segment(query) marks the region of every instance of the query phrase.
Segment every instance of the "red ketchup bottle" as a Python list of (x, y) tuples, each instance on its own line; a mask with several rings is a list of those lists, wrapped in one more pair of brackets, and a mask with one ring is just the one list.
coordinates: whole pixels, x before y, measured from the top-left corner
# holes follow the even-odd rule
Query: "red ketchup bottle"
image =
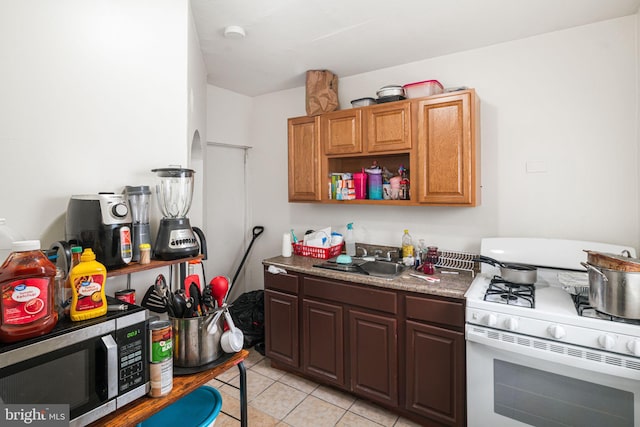
[(56, 267), (44, 254), (40, 249), (40, 241), (35, 240), (12, 242), (12, 252), (0, 268), (0, 287), (2, 291), (2, 299), (0, 303), (0, 342), (9, 343), (23, 340), (43, 335), (51, 331), (57, 322), (58, 316), (55, 306), (55, 285)]

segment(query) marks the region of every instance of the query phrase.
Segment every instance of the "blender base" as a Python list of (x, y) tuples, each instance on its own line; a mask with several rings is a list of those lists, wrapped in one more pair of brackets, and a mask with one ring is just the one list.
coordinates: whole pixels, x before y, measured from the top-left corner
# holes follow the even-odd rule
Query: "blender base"
[(160, 224), (154, 248), (154, 257), (163, 260), (172, 260), (196, 256), (200, 253), (199, 245), (188, 218), (162, 218)]

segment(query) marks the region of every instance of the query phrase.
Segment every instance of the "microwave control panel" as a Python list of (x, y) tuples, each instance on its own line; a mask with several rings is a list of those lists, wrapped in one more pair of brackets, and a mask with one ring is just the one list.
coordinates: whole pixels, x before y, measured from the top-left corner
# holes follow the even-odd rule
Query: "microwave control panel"
[(118, 358), (119, 370), (118, 387), (119, 395), (136, 388), (148, 381), (147, 371), (148, 357), (148, 352), (147, 348), (148, 342), (146, 334), (147, 328), (147, 322), (141, 322), (116, 331), (116, 339), (118, 343), (119, 351)]

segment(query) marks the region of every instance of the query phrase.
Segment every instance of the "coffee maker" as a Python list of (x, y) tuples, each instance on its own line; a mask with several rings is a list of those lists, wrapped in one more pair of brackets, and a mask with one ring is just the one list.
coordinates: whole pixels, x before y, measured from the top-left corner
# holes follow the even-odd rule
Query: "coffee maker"
[[(196, 227), (191, 227), (189, 220), (186, 216), (191, 206), (194, 184), (194, 170), (182, 168), (160, 168), (151, 170), (159, 176), (156, 188), (157, 203), (163, 216), (161, 220), (154, 248), (154, 256), (159, 259), (166, 260), (172, 260), (196, 256), (202, 251), (206, 258), (206, 243), (204, 235), (201, 230)], [(196, 234), (201, 242), (199, 246)]]
[(151, 191), (148, 186), (126, 186), (124, 193), (128, 201), (131, 212), (133, 227), (132, 225), (133, 237), (133, 252), (132, 261), (139, 261), (140, 257), (140, 253), (139, 244), (151, 244), (151, 238), (149, 220), (149, 208)]
[(96, 195), (73, 195), (69, 201), (66, 215), (65, 238), (71, 245), (78, 245), (84, 248), (90, 248), (95, 252), (97, 260), (108, 268), (120, 267), (132, 261), (131, 214), (124, 195), (111, 193), (100, 193)]

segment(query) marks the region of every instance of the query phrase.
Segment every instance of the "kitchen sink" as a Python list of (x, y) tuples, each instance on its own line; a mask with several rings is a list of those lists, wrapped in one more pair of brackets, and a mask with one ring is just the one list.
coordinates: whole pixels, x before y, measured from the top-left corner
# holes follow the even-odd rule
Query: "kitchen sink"
[(405, 271), (408, 267), (402, 264), (382, 260), (368, 261), (358, 259), (354, 259), (352, 263), (348, 264), (339, 264), (334, 261), (336, 260), (329, 260), (321, 264), (314, 265), (314, 267), (328, 269), (336, 271), (359, 274), (364, 275), (368, 275), (382, 278), (391, 279)]
[(363, 270), (369, 273), (369, 275), (380, 276), (395, 276), (405, 271), (408, 267), (402, 264), (386, 261), (377, 260), (375, 261), (370, 261), (366, 262), (360, 266)]

